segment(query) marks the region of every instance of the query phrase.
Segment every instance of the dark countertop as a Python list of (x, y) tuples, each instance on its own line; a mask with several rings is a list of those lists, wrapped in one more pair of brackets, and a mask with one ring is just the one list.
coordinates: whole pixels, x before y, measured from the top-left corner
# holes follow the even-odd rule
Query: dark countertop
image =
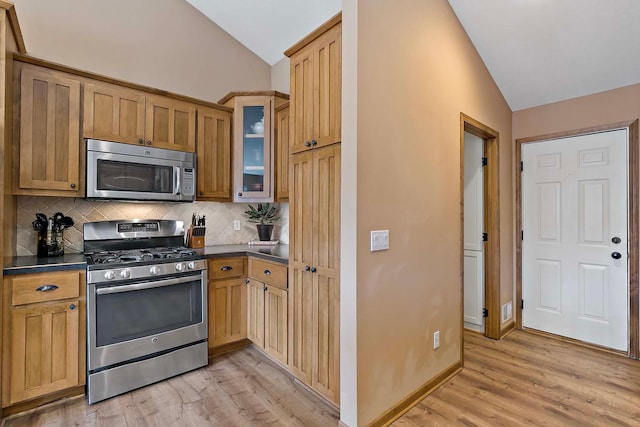
[(236, 245), (224, 245), (206, 246), (200, 251), (208, 258), (212, 258), (226, 256), (238, 256), (249, 255), (283, 264), (288, 264), (289, 252), (289, 246), (281, 244), (274, 246), (263, 246), (243, 244), (238, 244)]
[(70, 270), (86, 269), (86, 259), (83, 253), (71, 253), (58, 257), (42, 258), (34, 256), (25, 256), (5, 257), (4, 262), (3, 275), (9, 275), (32, 273), (37, 273), (53, 271)]
[[(3, 275), (11, 275), (55, 271), (85, 269), (87, 265), (84, 254), (80, 253), (71, 253), (60, 257), (42, 258), (34, 256), (25, 256), (5, 257), (4, 262)], [(286, 265), (288, 263), (289, 245), (261, 246), (242, 244), (236, 245), (223, 245), (207, 246), (197, 251), (209, 258), (228, 256), (237, 256), (250, 255)]]

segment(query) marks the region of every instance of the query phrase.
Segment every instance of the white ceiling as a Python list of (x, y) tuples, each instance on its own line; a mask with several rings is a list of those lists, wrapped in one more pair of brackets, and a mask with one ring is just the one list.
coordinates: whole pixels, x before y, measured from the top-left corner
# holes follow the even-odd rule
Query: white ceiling
[(640, 0), (448, 0), (513, 111), (612, 89), (640, 82)]
[[(640, 82), (640, 0), (448, 0), (513, 111), (608, 90)], [(342, 0), (186, 0), (270, 65), (274, 64), (283, 58), (283, 52), (342, 9)]]
[(283, 52), (323, 23), (336, 14), (342, 9), (342, 0), (189, 0), (185, 0), (270, 65), (274, 64), (284, 57)]

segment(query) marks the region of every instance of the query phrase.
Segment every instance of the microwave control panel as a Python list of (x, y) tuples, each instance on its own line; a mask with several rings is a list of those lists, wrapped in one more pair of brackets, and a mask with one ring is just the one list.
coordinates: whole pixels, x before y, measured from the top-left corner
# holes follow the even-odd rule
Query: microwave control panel
[(194, 181), (194, 176), (195, 168), (183, 168), (183, 175), (182, 194), (188, 196), (192, 196), (195, 194)]

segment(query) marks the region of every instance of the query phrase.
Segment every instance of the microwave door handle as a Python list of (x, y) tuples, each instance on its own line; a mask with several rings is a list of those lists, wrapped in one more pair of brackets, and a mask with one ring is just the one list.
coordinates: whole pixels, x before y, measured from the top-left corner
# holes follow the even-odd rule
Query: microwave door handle
[(180, 178), (181, 172), (181, 167), (179, 166), (174, 166), (175, 175), (174, 180), (174, 194), (179, 196), (180, 192), (180, 188), (181, 182)]

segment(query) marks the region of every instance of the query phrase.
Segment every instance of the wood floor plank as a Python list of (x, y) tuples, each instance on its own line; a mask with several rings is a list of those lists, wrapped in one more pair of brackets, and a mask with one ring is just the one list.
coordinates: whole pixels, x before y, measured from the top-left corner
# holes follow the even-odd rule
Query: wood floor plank
[(215, 357), (209, 366), (91, 405), (87, 404), (85, 399), (66, 399), (49, 406), (8, 418), (4, 422), (4, 427), (25, 426), (100, 426), (111, 427), (118, 426), (136, 427), (159, 426), (194, 427), (204, 426), (241, 427), (261, 425), (288, 426), (336, 426), (338, 422), (338, 411), (293, 380), (291, 376), (255, 348), (249, 347)]
[(392, 425), (397, 426), (467, 425), (515, 426), (524, 425), (573, 426), (640, 426), (640, 362), (607, 352), (521, 331), (514, 331), (501, 341), (491, 340), (475, 333), (464, 333), (464, 368), (460, 373), (420, 402)]

